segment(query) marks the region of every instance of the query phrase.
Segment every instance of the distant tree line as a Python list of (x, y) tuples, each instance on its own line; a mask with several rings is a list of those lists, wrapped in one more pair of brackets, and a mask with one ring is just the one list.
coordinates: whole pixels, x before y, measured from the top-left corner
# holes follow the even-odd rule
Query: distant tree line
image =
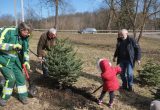
[[(112, 19), (112, 21), (110, 24), (110, 26), (106, 25), (109, 20), (109, 10), (103, 9), (105, 8), (101, 8), (96, 11), (91, 13), (92, 12), (76, 13), (74, 14), (60, 15), (58, 19), (59, 21), (58, 25), (58, 29), (72, 30), (76, 29), (75, 30), (87, 27), (94, 27), (99, 30), (108, 30), (106, 29), (112, 30), (116, 30), (122, 28), (132, 29), (132, 27), (131, 23), (127, 23), (129, 21), (125, 20), (122, 20), (122, 22), (118, 21), (121, 20), (116, 18), (116, 17)], [(45, 29), (46, 28), (52, 27), (54, 26), (54, 22), (55, 17), (53, 16), (46, 18), (40, 19), (40, 15), (39, 15), (34, 11), (36, 10), (31, 10), (30, 14), (26, 13), (26, 15), (28, 15), (25, 20), (27, 22), (31, 24), (32, 24), (33, 28), (41, 28)], [(156, 29), (156, 30), (160, 29), (160, 19), (158, 16), (157, 18), (151, 17), (152, 18), (147, 18), (146, 23), (144, 28), (147, 29), (152, 29), (152, 30)], [(1, 27), (6, 26), (11, 26), (15, 25), (14, 17), (10, 15), (3, 15), (1, 16), (0, 17), (0, 25)], [(122, 26), (117, 26), (117, 22), (118, 22), (122, 23)], [(142, 20), (138, 20), (140, 24), (141, 21)], [(20, 18), (18, 21), (20, 22)], [(125, 22), (124, 25), (123, 22), (124, 22)]]

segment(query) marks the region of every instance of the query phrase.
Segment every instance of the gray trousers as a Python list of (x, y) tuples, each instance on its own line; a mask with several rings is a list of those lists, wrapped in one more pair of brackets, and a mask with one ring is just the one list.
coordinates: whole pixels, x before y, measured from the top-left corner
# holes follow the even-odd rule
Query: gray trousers
[(43, 74), (44, 76), (48, 76), (48, 68), (46, 64), (44, 63), (46, 63), (46, 59), (44, 57), (43, 59), (44, 61), (42, 63), (42, 68)]

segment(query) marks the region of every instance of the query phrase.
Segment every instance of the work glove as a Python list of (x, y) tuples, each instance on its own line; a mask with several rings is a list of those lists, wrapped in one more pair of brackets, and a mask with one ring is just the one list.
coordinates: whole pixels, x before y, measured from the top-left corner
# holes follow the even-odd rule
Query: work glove
[(30, 66), (29, 62), (26, 61), (24, 64), (27, 69), (30, 70)]
[(140, 60), (137, 61), (138, 63), (139, 66), (141, 63), (141, 61)]
[(44, 62), (44, 58), (42, 57), (38, 57), (39, 60), (41, 64)]
[(22, 48), (23, 47), (19, 44), (14, 44), (13, 47), (14, 50), (21, 50)]

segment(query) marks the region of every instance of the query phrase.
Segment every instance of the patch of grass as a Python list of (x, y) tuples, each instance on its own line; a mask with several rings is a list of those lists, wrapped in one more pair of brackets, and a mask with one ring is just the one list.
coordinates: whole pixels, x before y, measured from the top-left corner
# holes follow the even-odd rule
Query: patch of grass
[[(116, 65), (116, 63), (112, 62), (112, 60), (115, 48), (117, 35), (99, 34), (83, 34), (63, 33), (58, 33), (58, 37), (63, 38), (69, 38), (72, 42), (74, 44), (75, 48), (77, 50), (78, 55), (84, 63), (82, 66), (83, 66), (83, 74), (75, 85), (76, 88), (90, 88), (87, 92), (91, 92), (99, 86), (101, 85), (101, 82), (100, 75), (96, 67), (96, 60), (99, 56), (99, 58), (105, 57), (109, 59), (113, 64), (114, 65)], [(129, 93), (127, 92), (123, 93), (121, 92), (116, 94), (116, 98), (115, 103), (117, 103), (113, 106), (113, 110), (144, 110), (149, 109), (149, 104), (152, 99), (153, 101), (153, 99), (148, 87), (140, 87), (138, 83), (137, 82), (134, 86), (134, 93)], [(160, 52), (160, 39), (142, 38), (140, 41), (140, 45), (142, 49), (142, 65), (146, 63), (150, 58), (154, 58), (151, 60), (160, 62), (159, 54)], [(30, 42), (30, 48), (36, 52), (36, 48), (41, 32), (33, 32), (33, 36)], [(98, 108), (94, 110), (103, 109), (107, 109), (109, 108), (105, 105), (104, 105), (100, 107), (94, 102), (91, 103), (95, 105), (93, 106)], [(136, 70), (140, 69), (142, 67), (137, 65), (136, 64), (134, 71), (134, 75), (138, 78), (138, 74)], [(97, 99), (99, 97), (101, 90), (100, 90), (93, 94)], [(109, 97), (106, 95), (105, 99), (104, 97), (104, 102), (108, 103)], [(81, 107), (85, 110), (88, 110), (93, 107), (91, 105), (90, 108), (85, 107)], [(38, 60), (35, 57), (30, 58), (34, 61)], [(69, 108), (69, 104), (64, 102), (66, 107)], [(51, 105), (54, 106), (58, 106), (56, 105)]]

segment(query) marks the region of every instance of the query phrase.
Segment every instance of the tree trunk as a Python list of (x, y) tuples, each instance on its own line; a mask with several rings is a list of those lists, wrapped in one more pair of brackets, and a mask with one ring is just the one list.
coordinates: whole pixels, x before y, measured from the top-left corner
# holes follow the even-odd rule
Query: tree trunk
[(137, 42), (139, 42), (141, 37), (142, 37), (143, 30), (145, 25), (146, 17), (146, 15), (143, 21), (143, 23), (140, 29), (140, 34), (139, 34)]
[(58, 0), (56, 0), (56, 9), (55, 22), (55, 26), (54, 26), (57, 30), (58, 18)]
[(142, 36), (143, 31), (145, 24), (147, 16), (147, 15), (149, 8), (150, 5), (152, 0), (149, 1), (147, 5), (147, 0), (144, 1), (143, 13), (144, 19), (143, 17), (143, 22), (140, 29), (140, 34), (139, 34), (137, 42), (139, 42), (139, 41)]
[(136, 37), (136, 30), (134, 26), (133, 28), (133, 35), (135, 39)]
[(107, 30), (111, 30), (111, 25), (114, 15), (111, 9), (110, 11), (107, 24)]

